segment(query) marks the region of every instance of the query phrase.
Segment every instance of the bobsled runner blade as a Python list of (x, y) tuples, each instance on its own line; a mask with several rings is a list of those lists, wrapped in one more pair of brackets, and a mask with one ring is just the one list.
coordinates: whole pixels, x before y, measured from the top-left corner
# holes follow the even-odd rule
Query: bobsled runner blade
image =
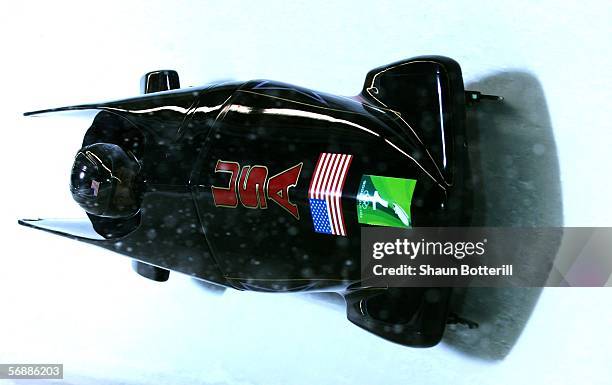
[[(174, 90), (180, 88), (179, 78), (177, 72), (172, 70), (161, 70), (147, 73), (142, 77), (141, 84), (142, 93), (146, 94)], [(112, 107), (113, 102), (109, 103), (96, 103), (84, 104), (45, 109), (26, 112), (22, 115), (27, 116), (34, 116), (51, 113), (76, 111), (85, 110), (101, 110), (107, 107)], [(117, 101), (120, 103), (125, 101)]]
[(101, 104), (88, 104), (68, 106), (54, 108), (30, 111), (23, 113), (23, 116), (34, 116), (51, 113), (64, 112), (68, 112), (88, 110), (99, 110), (106, 106), (105, 104)]
[(88, 218), (77, 218), (75, 219), (22, 219), (18, 220), (18, 224), (25, 226), (63, 236), (73, 238), (95, 240), (102, 240), (106, 239), (96, 232), (91, 222)]
[(466, 104), (471, 105), (478, 103), (483, 100), (494, 101), (500, 102), (504, 100), (503, 96), (484, 94), (478, 91), (472, 91), (466, 90), (465, 92)]

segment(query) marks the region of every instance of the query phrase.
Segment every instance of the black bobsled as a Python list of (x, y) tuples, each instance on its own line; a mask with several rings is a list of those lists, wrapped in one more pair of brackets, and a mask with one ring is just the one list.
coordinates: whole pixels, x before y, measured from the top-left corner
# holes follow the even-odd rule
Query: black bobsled
[(408, 346), (433, 346), (441, 339), (448, 316), (450, 288), (394, 288), (364, 287), (360, 281), (360, 226), (468, 226), (472, 197), (465, 131), (465, 104), (487, 96), (465, 90), (459, 65), (448, 57), (416, 57), (370, 71), (360, 94), (354, 97), (334, 96), (274, 81), (261, 80), (223, 83), (196, 88), (180, 89), (178, 75), (173, 70), (148, 73), (142, 81), (145, 95), (125, 100), (29, 112), (25, 116), (59, 111), (91, 109), (99, 110), (76, 156), (71, 177), (71, 193), (87, 214), (88, 220), (20, 220), (21, 224), (90, 243), (134, 258), (137, 272), (156, 280), (167, 280), (170, 269), (225, 287), (266, 292), (333, 291), (345, 296), (349, 321), (386, 339)]

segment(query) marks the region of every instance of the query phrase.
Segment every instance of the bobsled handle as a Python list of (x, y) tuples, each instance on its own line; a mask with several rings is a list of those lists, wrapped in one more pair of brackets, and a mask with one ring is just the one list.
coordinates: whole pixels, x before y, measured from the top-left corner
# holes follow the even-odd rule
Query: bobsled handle
[(141, 93), (145, 94), (149, 93), (172, 90), (180, 88), (179, 74), (173, 70), (156, 70), (158, 71), (147, 72), (141, 79)]

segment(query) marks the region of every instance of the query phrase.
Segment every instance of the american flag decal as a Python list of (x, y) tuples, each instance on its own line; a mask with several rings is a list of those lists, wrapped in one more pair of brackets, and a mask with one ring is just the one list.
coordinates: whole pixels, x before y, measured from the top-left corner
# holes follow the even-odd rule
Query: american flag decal
[(322, 153), (319, 157), (310, 183), (309, 192), (309, 200), (310, 210), (314, 225), (314, 232), (346, 236), (346, 232), (341, 202), (342, 192), (350, 164), (354, 156), (343, 154)]
[(99, 190), (100, 182), (96, 181), (97, 180), (92, 180), (91, 187), (92, 188), (94, 197), (96, 197), (98, 194)]

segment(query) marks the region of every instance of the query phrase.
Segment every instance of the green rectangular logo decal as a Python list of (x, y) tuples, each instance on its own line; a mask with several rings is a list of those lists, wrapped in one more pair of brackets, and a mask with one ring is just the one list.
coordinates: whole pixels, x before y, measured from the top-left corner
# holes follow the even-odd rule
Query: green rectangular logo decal
[(364, 224), (394, 227), (400, 227), (407, 228), (411, 227), (411, 202), (417, 180), (369, 175), (363, 175), (361, 179), (357, 196), (357, 208), (358, 222)]

